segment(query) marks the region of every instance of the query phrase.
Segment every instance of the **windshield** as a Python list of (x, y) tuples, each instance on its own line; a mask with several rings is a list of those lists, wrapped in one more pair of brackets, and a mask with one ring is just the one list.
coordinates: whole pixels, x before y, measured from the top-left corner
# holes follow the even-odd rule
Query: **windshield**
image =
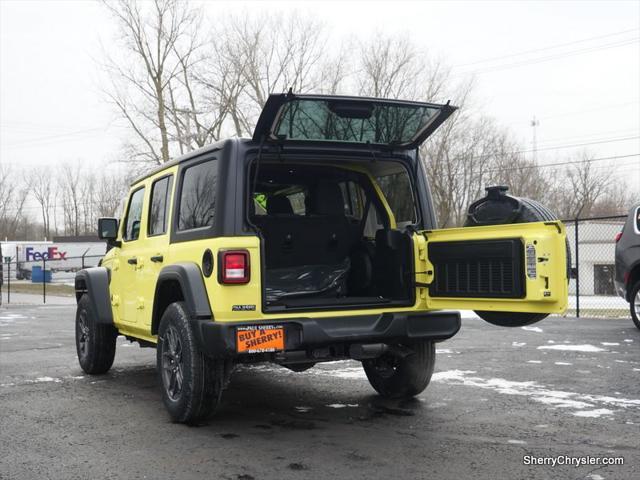
[(296, 140), (313, 140), (322, 141), (402, 145), (411, 143), (421, 134), (438, 115), (441, 109), (421, 104), (375, 101), (351, 101), (324, 99), (295, 99), (284, 104), (276, 119), (272, 133), (281, 139)]

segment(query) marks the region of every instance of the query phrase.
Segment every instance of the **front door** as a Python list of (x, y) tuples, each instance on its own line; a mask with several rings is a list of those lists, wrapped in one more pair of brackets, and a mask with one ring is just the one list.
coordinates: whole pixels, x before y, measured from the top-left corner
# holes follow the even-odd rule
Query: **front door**
[(115, 279), (112, 283), (115, 287), (113, 293), (117, 296), (115, 300), (115, 306), (119, 312), (118, 316), (121, 322), (130, 325), (136, 324), (138, 318), (139, 303), (137, 282), (138, 270), (144, 266), (143, 260), (139, 256), (143, 241), (141, 234), (145, 188), (141, 187), (131, 192), (121, 232), (122, 242), (117, 260), (118, 270), (113, 273)]

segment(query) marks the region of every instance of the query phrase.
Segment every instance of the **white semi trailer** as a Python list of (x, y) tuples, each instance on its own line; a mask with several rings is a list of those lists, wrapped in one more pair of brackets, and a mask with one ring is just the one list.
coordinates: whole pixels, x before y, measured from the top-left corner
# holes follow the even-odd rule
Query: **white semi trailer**
[[(38, 242), (18, 241), (14, 242), (2, 242), (2, 253), (5, 258), (9, 258), (12, 264), (10, 269), (12, 278), (19, 280), (31, 278), (33, 266), (43, 267), (53, 273), (54, 278), (61, 272), (75, 272), (85, 267), (97, 265), (100, 259), (106, 252), (106, 244), (102, 242), (62, 242), (42, 241)], [(4, 275), (8, 275), (8, 269), (5, 260)]]

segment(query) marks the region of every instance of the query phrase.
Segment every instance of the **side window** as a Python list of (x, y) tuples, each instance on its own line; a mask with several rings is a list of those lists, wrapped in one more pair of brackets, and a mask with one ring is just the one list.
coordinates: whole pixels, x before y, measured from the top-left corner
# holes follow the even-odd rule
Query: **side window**
[(182, 185), (178, 213), (178, 230), (186, 230), (204, 227), (212, 226), (214, 221), (216, 206), (217, 178), (217, 161), (208, 161), (186, 168), (182, 178)]
[(257, 216), (274, 215), (295, 215), (302, 216), (306, 215), (306, 207), (307, 199), (309, 195), (306, 187), (299, 185), (282, 185), (282, 191), (271, 193), (254, 193), (254, 210), (253, 215)]
[(125, 222), (125, 229), (123, 233), (123, 240), (128, 241), (137, 240), (139, 236), (143, 208), (144, 188), (140, 188), (131, 194)]
[(154, 182), (152, 186), (151, 197), (149, 209), (148, 232), (149, 235), (158, 235), (166, 233), (167, 229), (169, 209), (169, 201), (173, 180), (173, 176), (167, 176)]
[(359, 185), (352, 181), (347, 181), (345, 182), (340, 182), (339, 185), (343, 193), (345, 208), (345, 214), (350, 217), (360, 220), (362, 219), (364, 207), (362, 203), (366, 196), (360, 185)]
[(376, 179), (395, 217), (397, 223), (412, 224), (417, 221), (411, 183), (406, 171), (378, 177)]

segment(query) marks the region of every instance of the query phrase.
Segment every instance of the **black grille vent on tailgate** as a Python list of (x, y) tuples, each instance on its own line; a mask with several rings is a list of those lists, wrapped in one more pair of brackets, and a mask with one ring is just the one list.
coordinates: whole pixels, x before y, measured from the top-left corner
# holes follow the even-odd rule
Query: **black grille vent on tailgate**
[(503, 239), (505, 240), (482, 241), (438, 242), (428, 244), (429, 259), (435, 268), (435, 279), (428, 289), (431, 297), (515, 298), (524, 298), (523, 246), (520, 239)]

